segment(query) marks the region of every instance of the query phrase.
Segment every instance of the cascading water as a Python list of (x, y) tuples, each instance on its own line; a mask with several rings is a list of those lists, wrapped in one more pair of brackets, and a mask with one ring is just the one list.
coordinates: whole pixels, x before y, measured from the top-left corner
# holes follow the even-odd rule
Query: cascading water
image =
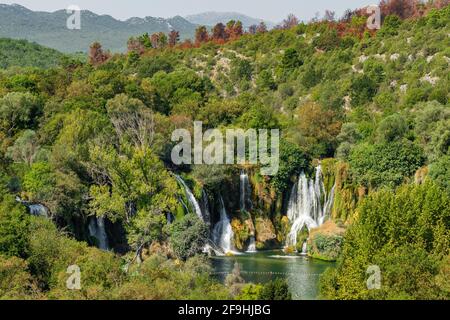
[(211, 222), (211, 216), (209, 204), (209, 200), (208, 195), (204, 189), (202, 192), (201, 206), (201, 210), (203, 214), (204, 220), (207, 224), (210, 224)]
[(176, 178), (179, 183), (183, 186), (186, 196), (193, 210), (199, 218), (203, 221), (205, 221), (199, 204), (194, 195), (187, 185), (181, 177), (177, 175)]
[(304, 255), (308, 254), (307, 253), (307, 241), (305, 241), (302, 246), (302, 250), (301, 254)]
[(105, 221), (103, 217), (98, 217), (94, 218), (95, 217), (91, 218), (88, 227), (89, 233), (91, 237), (95, 237), (97, 239), (98, 243), (98, 248), (102, 250), (107, 251), (109, 250), (108, 239), (105, 226)]
[(250, 239), (250, 243), (247, 250), (248, 253), (253, 253), (257, 252), (256, 247), (256, 241), (254, 236), (251, 236)]
[[(245, 211), (247, 212), (251, 210), (252, 210), (251, 191), (251, 186), (250, 186), (248, 174), (243, 170), (242, 169), (240, 176), (240, 208), (241, 212)], [(254, 236), (250, 236), (250, 242), (246, 252), (251, 253), (257, 252), (256, 247), (256, 240)]]
[(16, 197), (16, 200), (17, 202), (22, 204), (28, 208), (30, 214), (34, 216), (38, 216), (42, 217), (49, 218), (49, 211), (44, 205), (40, 204), (33, 204), (26, 201), (23, 201), (20, 197)]
[(299, 178), (298, 184), (293, 187), (289, 202), (287, 215), (292, 224), (291, 229), (287, 237), (286, 246), (297, 246), (297, 234), (306, 226), (309, 230), (317, 227), (324, 223), (327, 216), (329, 216), (333, 204), (335, 187), (333, 187), (329, 194), (327, 194), (323, 183), (321, 167), (320, 164), (316, 169), (316, 170), (314, 179), (308, 179), (304, 173), (301, 174)]
[(252, 205), (251, 198), (251, 189), (248, 176), (246, 172), (242, 169), (240, 176), (240, 210), (243, 211), (247, 211), (251, 210)]
[(213, 241), (218, 247), (222, 249), (225, 254), (233, 252), (233, 247), (232, 240), (234, 235), (230, 221), (228, 217), (224, 203), (223, 199), (220, 195), (219, 201), (220, 199), (220, 221), (214, 226), (213, 233)]

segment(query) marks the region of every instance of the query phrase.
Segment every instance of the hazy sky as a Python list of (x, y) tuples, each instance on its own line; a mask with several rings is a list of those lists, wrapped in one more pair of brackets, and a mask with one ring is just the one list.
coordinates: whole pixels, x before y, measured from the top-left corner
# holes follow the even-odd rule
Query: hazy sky
[(255, 17), (277, 22), (281, 21), (288, 13), (293, 13), (303, 20), (310, 20), (318, 11), (322, 13), (327, 9), (335, 11), (339, 17), (347, 8), (357, 8), (379, 2), (372, 0), (219, 0), (107, 0), (16, 0), (12, 1), (0, 0), (0, 3), (18, 3), (32, 10), (47, 11), (54, 11), (60, 9), (66, 8), (70, 5), (77, 5), (82, 9), (90, 10), (99, 14), (108, 14), (123, 20), (135, 16), (142, 17), (146, 16), (167, 17), (171, 17), (177, 15), (183, 16), (208, 11), (229, 11), (238, 12)]

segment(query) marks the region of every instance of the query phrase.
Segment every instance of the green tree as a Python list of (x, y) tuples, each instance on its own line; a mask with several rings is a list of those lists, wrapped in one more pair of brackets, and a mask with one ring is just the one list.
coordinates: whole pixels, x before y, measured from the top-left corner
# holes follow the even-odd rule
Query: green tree
[(36, 124), (37, 118), (41, 111), (41, 105), (38, 99), (33, 95), (29, 93), (11, 92), (0, 99), (0, 130), (4, 131), (8, 136), (12, 136), (19, 130), (31, 127)]
[[(448, 262), (450, 236), (449, 232), (450, 200), (448, 194), (434, 183), (428, 181), (423, 184), (404, 185), (394, 191), (386, 189), (372, 193), (358, 205), (358, 220), (346, 231), (341, 257), (335, 270), (329, 270), (321, 276), (321, 296), (328, 299), (448, 299), (448, 284), (441, 278), (449, 272), (444, 263)], [(368, 279), (367, 270), (371, 265), (378, 265), (382, 273), (381, 286), (380, 290), (369, 290), (366, 283)]]
[(189, 214), (180, 219), (176, 220), (170, 227), (170, 244), (176, 256), (181, 259), (185, 260), (196, 255), (196, 254), (201, 253), (205, 245), (209, 235), (209, 231), (207, 225), (194, 214)]
[(278, 87), (277, 86), (273, 78), (272, 71), (270, 70), (262, 70), (259, 74), (256, 81), (257, 86), (262, 90), (274, 90)]
[(7, 149), (7, 155), (17, 163), (26, 163), (29, 167), (34, 162), (39, 152), (40, 148), (37, 137), (35, 131), (31, 130), (25, 130), (21, 135), (14, 143), (15, 144)]
[(112, 147), (91, 146), (90, 151), (91, 166), (90, 170), (98, 184), (91, 186), (90, 191), (91, 199), (90, 206), (92, 213), (98, 216), (107, 216), (114, 221), (122, 221), (125, 225), (128, 235), (128, 240), (131, 246), (136, 250), (147, 244), (159, 239), (163, 236), (161, 231), (166, 221), (166, 214), (173, 211), (176, 205), (176, 200), (173, 192), (176, 188), (176, 183), (166, 170), (161, 162), (148, 147), (138, 149), (123, 143), (120, 153)]
[(425, 162), (425, 158), (420, 147), (407, 140), (404, 139), (396, 142), (377, 144), (362, 144), (357, 146), (352, 150), (349, 160), (353, 177), (356, 182), (369, 187), (376, 188), (382, 186), (397, 186), (413, 175)]
[(260, 292), (258, 296), (258, 300), (267, 300), (271, 301), (284, 300), (292, 300), (292, 296), (290, 292), (288, 284), (286, 280), (278, 278), (278, 279), (269, 282), (264, 285)]
[(380, 143), (387, 143), (395, 141), (404, 138), (409, 129), (405, 118), (400, 115), (394, 114), (383, 119), (380, 123), (376, 131), (377, 139)]
[(26, 257), (28, 252), (28, 216), (25, 207), (15, 202), (12, 196), (5, 196), (0, 204), (0, 254), (6, 257), (16, 256), (19, 257)]

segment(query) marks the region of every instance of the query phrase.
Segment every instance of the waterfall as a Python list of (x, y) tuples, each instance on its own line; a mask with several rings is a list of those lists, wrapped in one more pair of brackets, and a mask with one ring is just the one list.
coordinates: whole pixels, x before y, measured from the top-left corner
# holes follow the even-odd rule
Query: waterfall
[(44, 205), (40, 204), (33, 204), (23, 200), (19, 197), (17, 195), (16, 200), (17, 202), (22, 204), (27, 207), (30, 214), (34, 216), (38, 216), (42, 217), (49, 218), (49, 211)]
[(204, 220), (207, 224), (211, 224), (211, 216), (209, 204), (209, 200), (208, 195), (204, 189), (202, 192), (201, 206), (201, 210), (203, 214)]
[(303, 255), (307, 255), (307, 241), (305, 241), (302, 246), (302, 250), (301, 254)]
[(191, 207), (198, 217), (203, 221), (205, 221), (202, 212), (200, 208), (200, 206), (191, 190), (189, 188), (184, 181), (180, 176), (177, 175), (175, 176), (177, 180), (183, 187), (187, 198), (191, 206)]
[(256, 247), (256, 241), (254, 236), (251, 236), (250, 239), (250, 243), (246, 252), (250, 253), (254, 253), (257, 252)]
[(92, 217), (90, 220), (88, 227), (89, 233), (91, 237), (95, 237), (97, 239), (98, 243), (98, 248), (105, 251), (109, 250), (107, 233), (106, 233), (104, 217), (95, 217), (97, 218)]
[(220, 195), (220, 220), (214, 227), (212, 237), (213, 235), (213, 241), (216, 245), (222, 249), (224, 253), (229, 253), (233, 252), (233, 246), (232, 242), (233, 238), (233, 232), (231, 224), (227, 214), (223, 199)]
[(246, 172), (242, 169), (240, 176), (240, 210), (243, 211), (247, 211), (251, 210), (252, 205), (251, 200), (251, 189), (248, 176)]
[(288, 235), (286, 244), (289, 246), (296, 246), (298, 233), (306, 226), (309, 230), (317, 227), (324, 223), (325, 218), (330, 214), (334, 198), (334, 191), (335, 187), (334, 186), (328, 195), (324, 187), (321, 167), (320, 165), (315, 170), (315, 179), (308, 179), (304, 173), (301, 173), (297, 184), (293, 187), (289, 201), (287, 215), (292, 224), (291, 229)]

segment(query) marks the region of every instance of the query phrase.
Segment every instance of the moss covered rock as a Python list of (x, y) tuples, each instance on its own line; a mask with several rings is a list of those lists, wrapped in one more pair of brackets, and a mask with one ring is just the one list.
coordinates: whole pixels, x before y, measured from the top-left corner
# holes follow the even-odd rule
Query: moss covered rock
[(231, 223), (232, 228), (234, 233), (234, 247), (238, 250), (243, 250), (245, 246), (245, 243), (249, 240), (250, 236), (254, 234), (254, 229), (252, 220), (250, 218), (244, 221), (240, 220), (242, 219), (234, 218)]
[(311, 257), (327, 261), (336, 261), (339, 256), (341, 252), (343, 241), (343, 237), (345, 230), (343, 226), (339, 226), (335, 223), (331, 221), (328, 221), (320, 227), (315, 229), (311, 230), (309, 239), (308, 244), (308, 255)]
[(276, 232), (275, 228), (271, 220), (267, 218), (258, 217), (255, 222), (256, 224), (256, 234), (257, 248), (261, 250), (262, 249), (268, 249), (276, 247), (278, 244)]

